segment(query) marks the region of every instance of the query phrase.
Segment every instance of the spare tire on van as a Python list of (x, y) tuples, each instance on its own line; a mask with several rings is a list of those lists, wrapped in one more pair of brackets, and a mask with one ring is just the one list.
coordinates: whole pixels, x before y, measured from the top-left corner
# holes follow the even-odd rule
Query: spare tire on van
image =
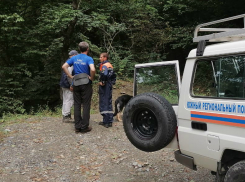
[(154, 93), (143, 93), (145, 94), (138, 95), (131, 99), (126, 106), (123, 115), (123, 123), (125, 132), (128, 138), (133, 145), (139, 149), (148, 152), (156, 151), (161, 149), (168, 145), (172, 140), (174, 138), (177, 126), (177, 122), (176, 115), (171, 105), (166, 99), (159, 95)]

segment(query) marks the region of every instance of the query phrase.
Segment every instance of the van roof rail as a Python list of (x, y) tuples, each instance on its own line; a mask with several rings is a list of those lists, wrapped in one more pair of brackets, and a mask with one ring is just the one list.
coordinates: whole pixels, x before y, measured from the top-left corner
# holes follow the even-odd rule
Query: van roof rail
[[(245, 39), (245, 14), (240, 14), (242, 15), (239, 15), (227, 18), (214, 21), (198, 25), (195, 29), (194, 34), (193, 42), (198, 42), (202, 40), (212, 42), (216, 42), (235, 41)], [(225, 22), (234, 20), (242, 18), (243, 18), (244, 27), (242, 28), (202, 28), (211, 25), (213, 25), (224, 22)], [(221, 32), (219, 33), (213, 33), (206, 35), (202, 36), (198, 36), (198, 32)]]

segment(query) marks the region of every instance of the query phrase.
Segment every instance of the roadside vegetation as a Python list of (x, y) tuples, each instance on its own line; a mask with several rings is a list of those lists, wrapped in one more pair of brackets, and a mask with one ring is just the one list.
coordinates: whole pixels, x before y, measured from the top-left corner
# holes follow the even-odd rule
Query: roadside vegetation
[(38, 122), (44, 117), (61, 117), (61, 106), (57, 106), (54, 110), (50, 110), (49, 106), (48, 105), (44, 106), (39, 106), (38, 110), (34, 111), (36, 112), (30, 111), (30, 113), (19, 114), (15, 113), (4, 113), (0, 120), (0, 141), (5, 137), (9, 135), (12, 132), (5, 128), (8, 126), (8, 127), (14, 124), (28, 122), (28, 118), (35, 118), (35, 121)]
[[(29, 112), (25, 112), (21, 114), (19, 113), (12, 113), (8, 112), (8, 113), (5, 112), (0, 119), (0, 141), (5, 137), (9, 135), (11, 132), (5, 129), (11, 125), (20, 123), (31, 122), (27, 119), (32, 118), (31, 121), (32, 123), (34, 119), (36, 123), (37, 122), (42, 121), (44, 117), (54, 117), (62, 119), (62, 105), (60, 104), (53, 108), (51, 109), (49, 105), (45, 105), (41, 106), (40, 104), (37, 108), (31, 108)], [(118, 97), (123, 93), (126, 93), (132, 95), (133, 90), (132, 89), (132, 79), (127, 79), (126, 81), (124, 80), (117, 80), (117, 82), (115, 86), (114, 84), (113, 91), (113, 107), (114, 105), (114, 100)], [(93, 114), (98, 114), (99, 112), (99, 106), (98, 83), (95, 81), (93, 84), (93, 92), (91, 104), (91, 108), (90, 113)], [(71, 112), (74, 113), (74, 109), (72, 106)]]
[[(235, 3), (231, 0), (222, 1), (218, 0), (201, 1), (191, 0), (123, 0), (93, 0), (89, 1), (73, 0), (11, 0), (13, 1), (1, 0), (0, 5), (0, 108), (0, 116), (1, 120), (7, 117), (6, 113), (21, 114), (38, 114), (41, 108), (47, 107), (53, 112), (55, 112), (55, 108), (61, 105), (59, 83), (61, 72), (61, 65), (65, 62), (68, 57), (68, 52), (73, 49), (77, 49), (78, 42), (87, 41), (90, 45), (90, 55), (95, 61), (96, 67), (98, 71), (99, 55), (102, 52), (109, 52), (110, 58), (118, 77), (123, 80), (133, 79), (134, 64), (141, 63), (171, 60), (179, 60), (180, 70), (183, 70), (185, 63), (185, 59), (191, 48), (195, 48), (197, 45), (192, 43), (193, 32), (196, 25), (203, 23), (244, 13), (244, 0), (237, 0)], [(95, 108), (98, 101), (97, 91), (95, 88), (94, 93), (93, 101)], [(236, 22), (228, 25), (231, 27), (239, 27), (244, 22)], [(177, 93), (169, 92), (169, 96), (174, 102), (177, 100), (172, 97)], [(226, 26), (222, 24), (220, 27)]]

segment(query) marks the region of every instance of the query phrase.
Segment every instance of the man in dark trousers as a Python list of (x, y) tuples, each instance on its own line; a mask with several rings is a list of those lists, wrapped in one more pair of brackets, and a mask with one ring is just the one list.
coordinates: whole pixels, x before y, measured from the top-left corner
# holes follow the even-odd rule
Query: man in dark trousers
[(108, 60), (108, 54), (106, 53), (101, 53), (100, 58), (100, 71), (99, 90), (99, 106), (100, 112), (103, 117), (103, 121), (98, 124), (102, 125), (107, 128), (110, 127), (112, 127), (113, 118), (112, 99), (112, 85), (115, 84), (116, 79), (115, 74), (113, 70), (113, 66), (111, 64)]
[[(62, 67), (65, 73), (71, 78), (73, 78), (74, 77), (68, 72), (68, 67), (73, 65), (74, 72), (75, 78), (80, 76), (78, 75), (87, 75), (87, 79), (89, 79), (89, 81), (85, 84), (83, 83), (78, 85), (74, 84), (76, 83), (74, 79), (73, 79), (74, 85), (73, 85), (74, 107), (75, 131), (76, 132), (81, 132), (83, 133), (91, 131), (92, 129), (89, 125), (90, 114), (90, 110), (92, 94), (93, 90), (92, 89), (92, 81), (94, 80), (95, 72), (94, 61), (91, 57), (87, 55), (89, 51), (89, 44), (86, 42), (80, 42), (79, 45), (79, 49), (82, 53), (78, 55), (73, 57), (66, 62)], [(81, 104), (83, 104), (83, 115), (81, 118)]]

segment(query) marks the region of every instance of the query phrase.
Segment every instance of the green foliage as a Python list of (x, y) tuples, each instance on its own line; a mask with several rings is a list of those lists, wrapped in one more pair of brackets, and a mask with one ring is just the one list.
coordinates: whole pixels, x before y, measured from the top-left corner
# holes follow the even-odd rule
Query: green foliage
[(25, 110), (23, 106), (23, 103), (19, 100), (8, 97), (1, 97), (0, 100), (1, 104), (0, 107), (0, 111), (2, 114), (6, 112), (10, 112), (15, 111), (17, 113), (21, 113), (21, 114), (25, 112)]
[[(109, 52), (110, 59), (118, 76), (124, 78), (133, 76), (134, 64), (167, 60), (180, 60), (180, 67), (184, 67), (185, 59), (190, 49), (197, 45), (192, 43), (192, 33), (196, 25), (202, 23), (243, 13), (243, 0), (237, 0), (236, 3), (230, 0), (223, 1), (217, 0), (202, 1), (190, 0), (98, 0), (85, 1), (75, 0), (70, 1), (62, 0), (38, 0), (34, 1), (30, 0), (11, 0), (13, 1), (1, 0), (0, 5), (0, 83), (0, 117), (5, 112), (19, 113), (28, 112), (33, 107), (36, 112), (40, 105), (48, 105), (52, 108), (60, 104), (59, 91), (59, 82), (61, 70), (61, 65), (65, 62), (68, 57), (67, 53), (73, 49), (77, 49), (78, 42), (87, 41), (90, 45), (90, 55), (95, 59), (95, 64), (99, 63), (99, 54), (102, 52)], [(242, 22), (237, 22), (231, 26), (237, 27)]]

